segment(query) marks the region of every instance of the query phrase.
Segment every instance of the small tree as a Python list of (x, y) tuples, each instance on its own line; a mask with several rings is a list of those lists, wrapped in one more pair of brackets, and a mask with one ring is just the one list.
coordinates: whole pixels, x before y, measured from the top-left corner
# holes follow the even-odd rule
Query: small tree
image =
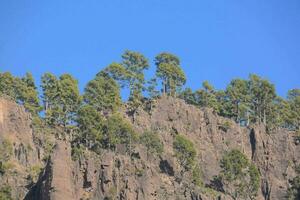
[(185, 137), (181, 135), (177, 135), (173, 143), (173, 147), (175, 152), (175, 155), (180, 163), (182, 167), (184, 167), (185, 170), (187, 170), (191, 169), (194, 163), (196, 156), (196, 151), (192, 142)]
[(230, 82), (226, 89), (226, 93), (228, 96), (230, 100), (232, 105), (233, 105), (231, 111), (235, 118), (236, 122), (238, 122), (242, 119), (243, 119), (247, 118), (246, 114), (247, 110), (246, 111), (247, 102), (249, 101), (248, 88), (248, 84), (246, 80), (239, 79), (235, 79)]
[(260, 176), (258, 171), (256, 167), (251, 163), (249, 161), (244, 154), (243, 154), (238, 150), (232, 150), (225, 154), (221, 161), (221, 165), (222, 170), (220, 176), (222, 182), (225, 187), (225, 192), (229, 195), (234, 199), (255, 199), (259, 188), (259, 184)]
[(15, 100), (17, 99), (18, 93), (17, 95), (16, 85), (16, 81), (15, 77), (13, 77), (11, 73), (7, 72), (3, 72), (5, 73), (0, 73), (0, 94), (9, 96), (10, 97)]
[(145, 56), (138, 52), (126, 50), (123, 54), (122, 57), (122, 65), (126, 70), (129, 75), (128, 77), (128, 81), (130, 92), (131, 99), (132, 98), (139, 98), (142, 96), (141, 93), (144, 87), (144, 81), (145, 83), (144, 74), (144, 70), (148, 69), (149, 67), (148, 59)]
[(145, 145), (147, 149), (147, 158), (149, 153), (154, 154), (155, 154), (159, 155), (163, 153), (163, 144), (160, 139), (157, 133), (151, 132), (152, 131), (148, 131), (141, 135), (140, 139), (141, 143)]
[(204, 81), (202, 84), (203, 89), (196, 91), (195, 95), (199, 106), (204, 107), (208, 107), (212, 108), (216, 111), (218, 112), (219, 110), (219, 104), (216, 97), (216, 91), (215, 93), (214, 88), (208, 81)]
[(176, 92), (186, 83), (186, 78), (185, 74), (180, 65), (180, 61), (178, 57), (169, 53), (162, 53), (158, 55), (157, 55), (155, 59), (155, 63), (157, 67), (156, 74), (157, 77), (162, 80), (163, 86), (163, 92), (164, 94), (168, 94), (174, 96), (176, 96)]

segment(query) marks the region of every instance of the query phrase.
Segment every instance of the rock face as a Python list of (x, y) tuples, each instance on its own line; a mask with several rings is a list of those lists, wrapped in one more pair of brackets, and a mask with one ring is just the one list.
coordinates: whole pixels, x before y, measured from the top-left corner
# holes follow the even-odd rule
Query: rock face
[(40, 165), (40, 161), (38, 157), (38, 152), (33, 141), (33, 133), (31, 127), (31, 119), (29, 114), (25, 112), (24, 108), (8, 100), (4, 99), (0, 99), (0, 144), (2, 144), (1, 152), (0, 153), (1, 155), (5, 154), (5, 161), (0, 164), (6, 168), (5, 173), (1, 174), (0, 172), (0, 186), (7, 184), (11, 186), (13, 198), (16, 199), (22, 199), (28, 191), (28, 189), (32, 183), (31, 176), (33, 176), (33, 169), (38, 167)]
[(73, 167), (71, 157), (71, 152), (70, 143), (62, 141), (57, 141), (54, 147), (53, 152), (46, 166), (44, 171), (36, 185), (32, 188), (30, 192), (27, 194), (25, 199), (41, 199), (39, 200), (62, 199), (69, 200), (76, 199), (75, 190), (72, 171)]
[[(261, 188), (257, 197), (258, 200), (285, 199), (286, 192), (288, 185), (288, 180), (295, 176), (293, 167), (300, 162), (300, 145), (296, 145), (292, 133), (282, 129), (266, 134), (264, 126), (241, 127), (232, 121), (218, 116), (208, 109), (200, 109), (186, 104), (181, 100), (168, 97), (163, 97), (151, 104), (151, 110), (143, 108), (138, 109), (134, 118), (126, 116), (132, 123), (137, 132), (141, 133), (147, 130), (156, 130), (164, 144), (164, 153), (160, 156), (148, 155), (144, 146), (136, 145), (133, 149), (132, 156), (127, 155), (121, 146), (117, 148), (116, 152), (106, 151), (97, 154), (88, 150), (76, 161), (71, 161), (71, 148), (69, 142), (57, 140), (53, 151), (36, 184), (31, 187), (25, 198), (30, 199), (54, 200), (84, 199), (156, 200), (175, 199), (202, 200), (220, 199), (225, 200), (232, 198), (223, 193), (210, 189), (200, 189), (191, 184), (191, 174), (183, 172), (177, 160), (174, 156), (173, 145), (174, 134), (183, 134), (192, 141), (197, 150), (197, 159), (203, 175), (204, 185), (212, 185), (214, 176), (218, 175), (220, 171), (219, 162), (226, 151), (233, 149), (240, 149), (258, 168), (261, 175)], [(28, 143), (33, 146), (29, 117), (20, 106), (8, 102), (4, 109), (0, 102), (0, 138), (8, 137), (12, 131), (17, 150), (21, 142), (25, 147)], [(35, 149), (31, 153), (23, 152), (15, 155), (15, 159), (24, 167), (32, 166), (31, 162), (39, 162)], [(23, 190), (16, 199), (22, 199), (27, 189), (19, 184)], [(17, 137), (27, 137), (18, 141)], [(5, 179), (0, 176), (1, 182)], [(8, 176), (7, 180), (14, 179)]]

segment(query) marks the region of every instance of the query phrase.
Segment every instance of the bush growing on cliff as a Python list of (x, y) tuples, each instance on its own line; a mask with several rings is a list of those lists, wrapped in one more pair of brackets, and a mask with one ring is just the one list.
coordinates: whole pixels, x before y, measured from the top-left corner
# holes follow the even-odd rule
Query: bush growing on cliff
[(191, 169), (194, 163), (196, 155), (196, 151), (192, 142), (185, 137), (181, 135), (177, 135), (173, 143), (173, 147), (175, 152), (175, 155), (180, 163), (182, 167), (183, 167), (187, 170)]
[(297, 176), (291, 180), (290, 181), (290, 187), (288, 189), (287, 194), (287, 198), (290, 200), (296, 200), (300, 199), (300, 165), (298, 165), (295, 167), (295, 171), (297, 174)]
[(255, 165), (249, 162), (245, 155), (238, 150), (232, 150), (225, 154), (222, 159), (220, 163), (222, 170), (219, 177), (220, 177), (222, 182), (225, 187), (224, 191), (234, 199), (255, 199), (259, 188), (259, 184), (260, 176), (259, 172)]
[(288, 195), (287, 195), (289, 200), (296, 200), (300, 199), (300, 176), (295, 177), (292, 181), (291, 179), (290, 184), (291, 185), (288, 190)]
[(11, 142), (9, 140), (5, 139), (1, 142), (0, 143), (0, 174), (4, 174), (10, 167), (11, 165), (7, 162), (10, 158), (13, 152), (13, 148)]
[(13, 200), (11, 192), (11, 187), (8, 185), (4, 185), (0, 187), (0, 200)]
[(102, 143), (104, 148), (112, 149), (116, 149), (116, 145), (120, 144), (124, 144), (129, 152), (130, 154), (134, 144), (136, 143), (138, 138), (136, 133), (130, 123), (125, 120), (122, 116), (116, 113), (109, 117), (105, 123), (103, 129), (103, 136)]
[(151, 132), (152, 131), (148, 131), (141, 135), (140, 139), (141, 143), (145, 145), (147, 149), (147, 154), (152, 153), (150, 154), (155, 154), (159, 155), (163, 153), (163, 144), (160, 139), (157, 133)]

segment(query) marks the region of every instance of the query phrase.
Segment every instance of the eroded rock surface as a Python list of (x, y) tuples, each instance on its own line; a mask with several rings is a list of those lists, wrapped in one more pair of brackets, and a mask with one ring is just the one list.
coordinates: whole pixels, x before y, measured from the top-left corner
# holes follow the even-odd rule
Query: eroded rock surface
[[(90, 151), (85, 151), (84, 156), (74, 162), (71, 158), (71, 148), (69, 142), (57, 140), (55, 147), (38, 181), (27, 194), (26, 198), (47, 200), (54, 199), (99, 199), (142, 200), (162, 200), (169, 199), (208, 200), (215, 199), (230, 200), (231, 198), (223, 193), (210, 189), (200, 189), (191, 184), (191, 174), (183, 173), (182, 169), (174, 155), (173, 146), (173, 136), (177, 134), (183, 134), (192, 141), (197, 150), (198, 164), (202, 169), (204, 185), (218, 184), (213, 182), (214, 176), (218, 175), (220, 171), (219, 162), (225, 152), (231, 149), (240, 149), (258, 168), (261, 175), (261, 188), (257, 197), (258, 200), (279, 199), (285, 199), (286, 192), (288, 185), (288, 180), (295, 176), (294, 166), (300, 162), (300, 145), (296, 145), (293, 137), (294, 133), (281, 129), (267, 134), (263, 126), (257, 125), (250, 127), (241, 127), (232, 121), (218, 116), (209, 109), (200, 109), (186, 104), (181, 100), (168, 97), (162, 97), (151, 105), (151, 110), (141, 108), (136, 112), (134, 120), (127, 116), (139, 134), (147, 130), (156, 130), (164, 144), (164, 153), (160, 156), (147, 155), (146, 149), (141, 145), (136, 145), (133, 150), (134, 156), (130, 156), (123, 151), (121, 146), (114, 152), (103, 150), (100, 155)], [(19, 152), (14, 155), (14, 159), (22, 166), (27, 167), (39, 162), (35, 150), (30, 153), (25, 151), (20, 145), (26, 146), (28, 144), (33, 145), (30, 126), (30, 119), (22, 108), (14, 104), (6, 103), (11, 106), (3, 108), (0, 100), (0, 138), (7, 137), (11, 131), (16, 145), (15, 149)], [(23, 186), (22, 196), (28, 190)], [(224, 124), (231, 124), (225, 128)]]

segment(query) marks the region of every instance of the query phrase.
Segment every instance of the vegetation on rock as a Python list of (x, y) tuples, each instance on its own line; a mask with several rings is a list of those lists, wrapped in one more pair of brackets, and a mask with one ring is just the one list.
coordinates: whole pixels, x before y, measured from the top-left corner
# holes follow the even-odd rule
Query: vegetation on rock
[(196, 151), (194, 147), (193, 143), (184, 136), (180, 135), (176, 135), (173, 145), (174, 151), (177, 158), (182, 167), (183, 167), (187, 170), (191, 169), (193, 166), (195, 161), (196, 155)]
[(11, 187), (8, 185), (2, 185), (4, 186), (0, 186), (0, 200), (13, 200), (12, 195)]
[(163, 144), (160, 139), (157, 133), (149, 131), (147, 131), (140, 136), (140, 140), (142, 144), (144, 144), (147, 149), (147, 154), (155, 154), (159, 155), (162, 154), (164, 149)]
[(255, 199), (259, 188), (260, 182), (260, 175), (257, 169), (254, 164), (250, 163), (246, 156), (238, 150), (231, 150), (224, 155), (221, 161), (221, 165), (222, 170), (219, 176), (223, 184), (226, 185), (225, 192), (230, 195), (234, 199)]

